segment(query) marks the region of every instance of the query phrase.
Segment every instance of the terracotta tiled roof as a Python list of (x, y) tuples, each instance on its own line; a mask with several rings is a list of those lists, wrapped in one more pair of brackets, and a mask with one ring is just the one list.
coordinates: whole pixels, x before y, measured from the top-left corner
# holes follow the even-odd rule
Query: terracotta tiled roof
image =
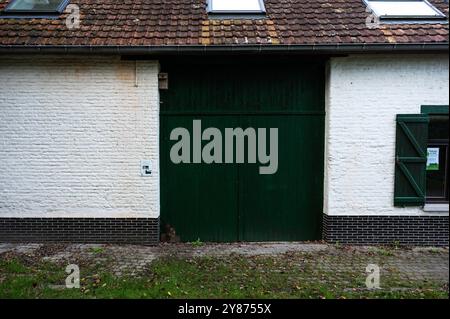
[[(209, 45), (268, 45), (335, 44), (339, 43), (352, 44), (432, 43), (436, 44), (448, 42), (448, 21), (438, 21), (431, 23), (383, 24), (379, 28), (369, 29), (365, 22), (368, 14), (362, 0), (265, 0), (267, 15), (266, 19), (243, 19), (225, 20), (209, 19), (206, 10), (206, 0), (74, 0), (70, 3), (79, 5), (81, 13), (81, 24), (79, 29), (69, 30), (65, 24), (66, 13), (57, 19), (0, 19), (0, 45), (41, 46), (151, 46), (178, 45), (200, 46)], [(443, 0), (431, 0), (433, 4), (448, 16), (448, 4)], [(0, 11), (11, 1), (0, 0)]]

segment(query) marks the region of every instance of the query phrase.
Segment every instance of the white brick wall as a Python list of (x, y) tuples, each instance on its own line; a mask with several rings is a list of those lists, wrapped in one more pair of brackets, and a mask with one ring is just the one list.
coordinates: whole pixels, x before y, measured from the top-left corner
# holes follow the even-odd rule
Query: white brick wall
[(326, 146), (324, 211), (330, 215), (418, 215), (425, 214), (421, 208), (397, 208), (393, 206), (395, 154), (395, 122), (396, 114), (419, 114), (421, 105), (449, 105), (449, 66), (448, 55), (411, 56), (403, 55), (378, 56), (354, 56), (339, 58), (334, 58), (330, 61), (326, 96), (327, 104), (326, 130), (327, 134)]
[[(159, 217), (159, 101), (157, 83), (158, 63), (154, 61), (130, 62), (114, 57), (2, 57), (0, 59), (0, 217)], [(140, 177), (140, 162), (143, 158), (153, 160), (153, 173), (151, 177)], [(137, 71), (137, 88), (136, 79), (135, 66)]]

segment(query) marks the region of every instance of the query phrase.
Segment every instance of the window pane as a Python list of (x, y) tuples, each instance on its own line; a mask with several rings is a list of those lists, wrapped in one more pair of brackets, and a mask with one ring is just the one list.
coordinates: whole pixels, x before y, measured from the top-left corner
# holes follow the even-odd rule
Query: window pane
[(449, 149), (448, 145), (449, 137), (449, 119), (448, 115), (430, 115), (429, 134), (427, 166), (426, 174), (427, 178), (427, 187), (426, 192), (428, 201), (443, 202), (448, 202), (449, 198), (448, 178), (449, 170)]
[(447, 159), (448, 145), (433, 145), (428, 148), (434, 150), (432, 151), (438, 150), (438, 156), (436, 161), (431, 165), (427, 166), (427, 197), (433, 199), (439, 199), (446, 200), (446, 171), (448, 171), (448, 164)]
[(429, 134), (429, 138), (430, 140), (434, 140), (438, 139), (440, 140), (444, 139), (448, 140), (449, 138), (449, 117), (447, 116), (433, 116), (430, 116)]
[(369, 6), (374, 12), (377, 16), (384, 16), (407, 17), (417, 16), (420, 17), (438, 17), (442, 15), (427, 3), (423, 1), (369, 1)]
[(223, 11), (236, 12), (255, 11), (262, 12), (263, 9), (259, 0), (211, 0), (211, 11)]
[(59, 7), (64, 0), (16, 0), (8, 6), (8, 10), (14, 11), (14, 10), (37, 11), (57, 11)]

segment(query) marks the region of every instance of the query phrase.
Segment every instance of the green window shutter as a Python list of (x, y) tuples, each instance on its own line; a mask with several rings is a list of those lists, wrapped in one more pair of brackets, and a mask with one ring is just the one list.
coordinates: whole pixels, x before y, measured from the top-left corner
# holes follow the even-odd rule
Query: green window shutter
[(427, 140), (428, 140), (428, 125), (429, 119), (427, 114), (402, 114), (397, 115), (396, 134), (396, 154), (395, 177), (394, 206), (420, 206), (425, 204), (426, 182)]

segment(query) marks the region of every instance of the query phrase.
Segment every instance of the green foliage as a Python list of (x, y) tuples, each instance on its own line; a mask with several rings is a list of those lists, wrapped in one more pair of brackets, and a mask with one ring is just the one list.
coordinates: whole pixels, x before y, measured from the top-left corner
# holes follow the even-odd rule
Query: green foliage
[(204, 244), (200, 239), (199, 237), (196, 241), (191, 242), (191, 244), (195, 247), (199, 247), (203, 245)]
[(4, 261), (0, 261), (0, 272), (17, 273), (26, 273), (30, 270), (16, 259), (11, 259), (13, 260)]
[(104, 248), (102, 247), (92, 247), (91, 246), (90, 251), (95, 254), (100, 254), (104, 252)]

